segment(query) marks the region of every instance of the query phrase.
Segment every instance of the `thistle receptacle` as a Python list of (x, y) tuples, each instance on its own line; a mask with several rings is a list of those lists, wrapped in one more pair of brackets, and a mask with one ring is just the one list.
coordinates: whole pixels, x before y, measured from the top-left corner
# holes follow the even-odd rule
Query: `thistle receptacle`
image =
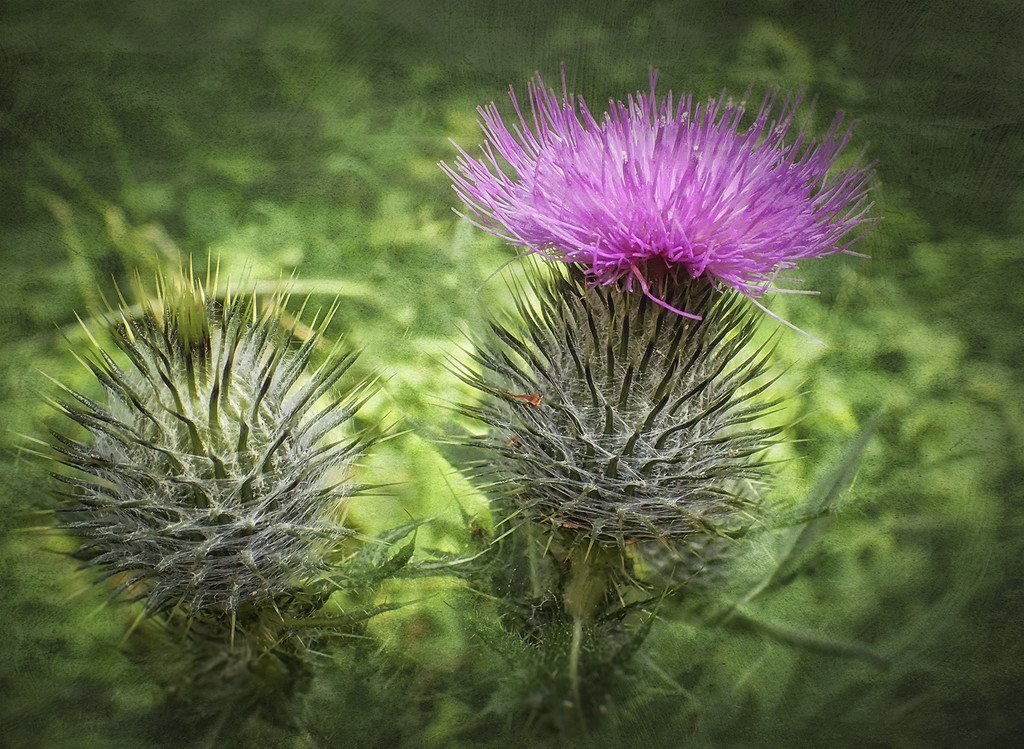
[(701, 311), (701, 321), (683, 319), (649, 300), (624, 297), (612, 288), (590, 285), (581, 271), (571, 268), (536, 281), (537, 306), (520, 294), (518, 304), (522, 324), (492, 324), (494, 337), (473, 352), (480, 371), (462, 371), (463, 379), (490, 396), (483, 404), (465, 410), (493, 428), (480, 444), (488, 453), (475, 470), (501, 498), (511, 516), (544, 524), (578, 540), (573, 543), (620, 548), (651, 543), (673, 543), (715, 528), (742, 523), (742, 510), (753, 498), (748, 482), (762, 475), (759, 458), (779, 430), (753, 423), (777, 402), (758, 398), (768, 385), (766, 347), (749, 347), (757, 324), (738, 296), (717, 294), (709, 283), (698, 281), (678, 289), (672, 300)]

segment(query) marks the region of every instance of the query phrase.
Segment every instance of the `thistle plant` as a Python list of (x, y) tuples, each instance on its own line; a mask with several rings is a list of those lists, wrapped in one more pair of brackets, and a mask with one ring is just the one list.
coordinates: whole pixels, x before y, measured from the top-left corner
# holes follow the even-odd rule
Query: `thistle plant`
[(54, 446), (64, 469), (54, 474), (64, 486), (58, 526), (81, 540), (74, 555), (100, 579), (115, 579), (114, 597), (141, 602), (141, 614), (182, 644), (190, 667), (175, 688), (176, 698), (202, 711), (226, 713), (239, 707), (282, 706), (278, 699), (300, 692), (320, 648), (333, 633), (352, 631), (372, 610), (347, 615), (329, 601), (333, 592), (359, 583), (345, 578), (346, 561), (359, 554), (354, 531), (343, 525), (346, 503), (360, 489), (351, 472), (374, 437), (353, 427), (353, 417), (372, 392), (369, 382), (341, 385), (356, 356), (336, 346), (313, 368), (334, 309), (307, 327), (286, 318), (287, 295), (276, 295), (262, 309), (254, 295), (215, 295), (217, 281), (200, 283), (191, 274), (176, 281), (161, 281), (158, 296), (139, 313), (124, 305), (111, 314), (110, 334), (117, 351), (107, 351), (86, 328), (95, 348), (83, 360), (106, 392), (99, 402), (66, 387), (58, 408), (85, 431), (83, 439), (54, 432)]
[(802, 260), (846, 251), (873, 222), (866, 191), (873, 171), (858, 158), (844, 168), (836, 168), (852, 136), (839, 113), (821, 141), (811, 140), (806, 123), (792, 142), (786, 142), (800, 99), (786, 100), (775, 116), (776, 95), (769, 92), (751, 124), (741, 130), (745, 106), (722, 97), (702, 105), (655, 96), (655, 73), (649, 91), (614, 103), (603, 117), (594, 117), (583, 101), (545, 89), (539, 74), (530, 85), (531, 114), (526, 116), (511, 93), (518, 124), (507, 127), (494, 105), (479, 109), (487, 141), (478, 160), (460, 148), (454, 166), (442, 165), (476, 225), (551, 261), (549, 272), (531, 270), (517, 296), (518, 319), (492, 323), (490, 337), (480, 341), (460, 376), (485, 396), (483, 402), (463, 410), (490, 427), (487, 435), (470, 441), (481, 452), (470, 472), (491, 499), (499, 530), (491, 591), (506, 604), (505, 624), (538, 654), (521, 673), (519, 705), (558, 724), (583, 722), (607, 705), (613, 678), (627, 671), (661, 601), (684, 597), (708, 579), (706, 573), (762, 515), (760, 485), (766, 477), (766, 452), (782, 431), (764, 419), (785, 396), (773, 393), (769, 346), (755, 341), (758, 298), (777, 287)]

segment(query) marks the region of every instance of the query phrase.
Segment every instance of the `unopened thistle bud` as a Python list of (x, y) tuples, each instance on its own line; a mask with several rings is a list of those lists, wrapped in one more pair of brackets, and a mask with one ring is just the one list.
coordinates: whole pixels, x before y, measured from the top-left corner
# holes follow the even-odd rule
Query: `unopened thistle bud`
[(88, 433), (82, 440), (54, 433), (56, 452), (66, 469), (55, 474), (65, 486), (59, 526), (82, 540), (74, 556), (119, 584), (114, 595), (144, 601), (144, 613), (176, 631), (189, 651), (195, 666), (184, 681), (209, 708), (213, 698), (248, 699), (281, 679), (266, 676), (275, 662), (294, 677), (306, 670), (308, 645), (331, 629), (319, 612), (337, 586), (329, 583), (342, 543), (355, 534), (341, 523), (344, 502), (360, 487), (350, 478), (353, 464), (369, 442), (350, 423), (367, 391), (366, 383), (338, 388), (356, 356), (333, 349), (317, 367), (310, 366), (331, 315), (307, 328), (286, 320), (285, 298), (277, 295), (262, 311), (253, 295), (218, 299), (189, 276), (177, 287), (162, 282), (157, 301), (134, 315), (128, 307), (117, 310), (110, 334), (118, 351), (107, 351), (94, 339), (94, 354), (83, 359), (107, 392), (99, 402), (66, 388), (61, 410)]
[(124, 367), (99, 346), (87, 363), (108, 392), (102, 404), (68, 390), (74, 401), (60, 407), (92, 436), (84, 443), (55, 434), (60, 461), (80, 475), (58, 475), (66, 485), (63, 527), (84, 539), (76, 554), (108, 576), (120, 576), (120, 590), (145, 600), (146, 611), (157, 614), (181, 606), (189, 615), (204, 611), (237, 612), (241, 607), (266, 604), (299, 585), (323, 566), (323, 551), (351, 533), (338, 523), (339, 504), (355, 488), (344, 475), (362, 448), (358, 437), (335, 434), (353, 415), (361, 388), (337, 398), (331, 390), (353, 362), (354, 354), (333, 357), (311, 372), (306, 369), (321, 337), (318, 329), (300, 346), (289, 345), (295, 331), (284, 329), (281, 298), (261, 313), (254, 298), (206, 300), (201, 289), (191, 283), (182, 292), (163, 291), (159, 302), (138, 319), (124, 313), (110, 332), (128, 364)]

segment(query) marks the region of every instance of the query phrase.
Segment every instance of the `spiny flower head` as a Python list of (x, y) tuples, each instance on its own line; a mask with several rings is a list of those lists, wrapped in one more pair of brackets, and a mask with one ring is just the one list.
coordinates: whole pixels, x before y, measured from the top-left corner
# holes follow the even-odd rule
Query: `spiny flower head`
[(553, 526), (576, 538), (608, 547), (684, 541), (694, 535), (745, 525), (743, 509), (756, 499), (749, 484), (763, 475), (763, 455), (780, 430), (757, 422), (779, 402), (759, 400), (770, 384), (767, 347), (751, 345), (757, 318), (736, 294), (717, 294), (706, 280), (677, 287), (668, 302), (702, 311), (701, 321), (687, 320), (643, 297), (624, 297), (614, 289), (588, 284), (581, 269), (570, 267), (567, 273), (529, 275), (540, 302), (535, 308), (524, 293), (517, 298), (523, 323), (492, 324), (493, 338), (481, 341), (473, 355), (478, 370), (458, 370), (465, 382), (491, 396), (482, 405), (466, 407), (463, 412), (493, 427), (490, 433), (473, 443), (484, 451), (475, 473), (509, 506), (506, 515)]
[(88, 433), (82, 442), (54, 432), (59, 459), (72, 472), (56, 475), (65, 485), (62, 527), (83, 539), (76, 555), (105, 576), (119, 576), (121, 591), (145, 600), (147, 613), (168, 615), (180, 610), (188, 617), (224, 617), (262, 608), (277, 610), (323, 573), (326, 559), (341, 540), (353, 534), (338, 522), (339, 503), (358, 488), (347, 474), (368, 441), (345, 427), (361, 404), (365, 382), (339, 393), (335, 388), (356, 357), (333, 350), (317, 368), (309, 367), (330, 316), (306, 329), (300, 342), (296, 322), (285, 325), (285, 297), (274, 297), (262, 312), (252, 294), (217, 300), (189, 275), (180, 289), (163, 285), (158, 300), (139, 315), (126, 308), (112, 311), (117, 322), (110, 331), (122, 362), (93, 339), (95, 350), (86, 362), (107, 393), (100, 403), (69, 389), (59, 408)]
[(604, 285), (620, 282), (631, 289), (634, 283), (663, 306), (667, 285), (682, 279), (703, 277), (751, 296), (760, 296), (800, 260), (849, 250), (852, 230), (874, 223), (868, 216), (867, 186), (873, 172), (857, 160), (846, 169), (830, 174), (850, 140), (852, 128), (843, 129), (841, 112), (819, 143), (808, 138), (806, 122), (792, 143), (785, 142), (800, 100), (785, 99), (776, 116), (776, 94), (769, 90), (751, 126), (741, 129), (744, 105), (722, 97), (695, 106), (690, 95), (674, 103), (671, 92), (663, 100), (655, 95), (656, 73), (652, 72), (650, 92), (630, 96), (626, 103), (612, 101), (602, 118), (594, 118), (581, 97), (574, 101), (564, 84), (561, 98), (545, 87), (539, 73), (529, 85), (531, 116), (524, 115), (513, 91), (509, 92), (520, 123), (507, 126), (493, 103), (479, 109), (487, 142), (482, 146), (483, 158), (477, 160), (460, 148), (454, 167), (441, 164), (480, 227), (543, 256), (581, 265), (593, 280)]

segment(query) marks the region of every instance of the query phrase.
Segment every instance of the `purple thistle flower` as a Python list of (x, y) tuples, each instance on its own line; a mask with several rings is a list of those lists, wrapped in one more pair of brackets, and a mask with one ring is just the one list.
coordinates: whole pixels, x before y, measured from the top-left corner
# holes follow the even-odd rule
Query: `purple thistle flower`
[[(652, 293), (686, 274), (729, 286), (750, 297), (759, 297), (802, 259), (846, 251), (863, 231), (850, 238), (851, 229), (876, 222), (868, 216), (867, 185), (874, 172), (858, 160), (844, 171), (828, 176), (850, 139), (853, 125), (840, 133), (843, 115), (839, 112), (821, 142), (808, 139), (805, 124), (791, 145), (784, 141), (801, 99), (785, 99), (776, 120), (770, 120), (777, 97), (769, 90), (754, 121), (744, 132), (739, 129), (744, 107), (722, 97), (694, 107), (690, 95), (674, 106), (671, 92), (661, 101), (655, 96), (656, 72), (652, 70), (650, 95), (638, 92), (625, 103), (610, 101), (609, 111), (598, 122), (579, 96), (577, 106), (566, 90), (563, 71), (563, 97), (544, 87), (539, 72), (529, 86), (532, 116), (525, 117), (511, 88), (509, 93), (520, 123), (507, 127), (494, 104), (479, 109), (487, 142), (482, 146), (483, 158), (476, 160), (460, 147), (454, 167), (440, 164), (481, 228), (548, 258), (582, 265), (595, 282), (605, 285), (620, 282), (631, 291), (635, 280), (645, 294), (663, 306), (670, 306)], [(700, 316), (680, 310), (673, 310), (690, 318)]]

